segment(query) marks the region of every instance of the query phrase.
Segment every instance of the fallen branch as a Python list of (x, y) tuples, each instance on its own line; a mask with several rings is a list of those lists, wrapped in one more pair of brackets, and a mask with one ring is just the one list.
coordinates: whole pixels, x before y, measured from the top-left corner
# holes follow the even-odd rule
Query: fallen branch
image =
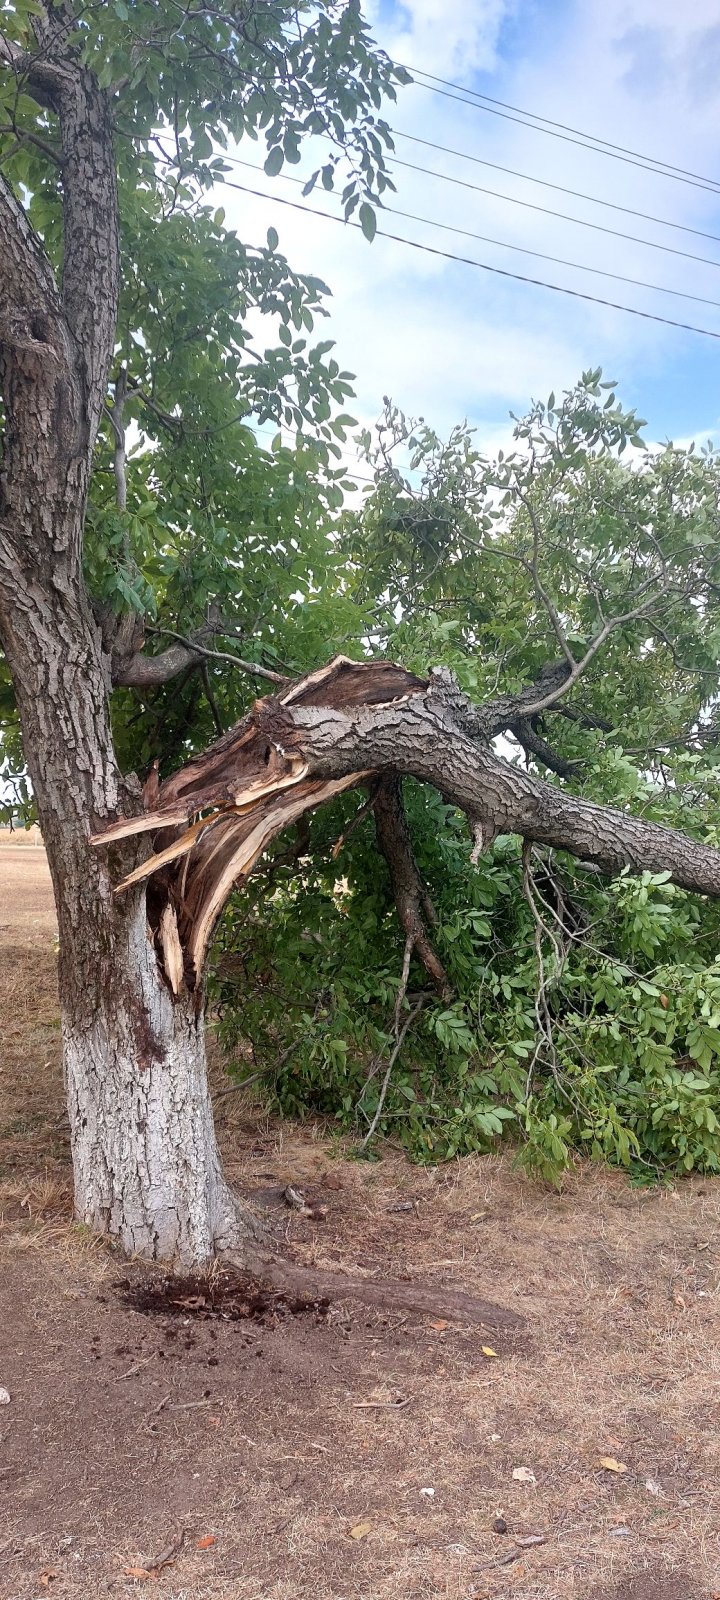
[[(720, 851), (674, 830), (575, 796), (496, 756), (487, 733), (502, 713), (506, 727), (521, 706), (525, 717), (543, 707), (526, 705), (527, 692), (479, 707), (472, 706), (446, 669), (436, 669), (426, 681), (389, 662), (355, 662), (341, 657), (285, 689), (283, 695), (260, 700), (244, 720), (160, 785), (153, 808), (107, 825), (90, 842), (100, 846), (146, 832), (159, 834), (160, 849), (121, 881), (119, 893), (154, 876), (155, 884), (147, 911), (158, 949), (159, 918), (168, 901), (174, 906), (183, 961), (183, 983), (190, 989), (198, 985), (214, 926), (235, 883), (244, 881), (275, 836), (314, 807), (357, 785), (381, 777), (393, 784), (399, 771), (431, 784), (470, 817), (477, 848), (485, 849), (497, 834), (517, 833), (526, 841), (565, 850), (613, 875), (622, 869), (666, 871), (680, 888), (720, 897)], [(428, 939), (425, 922), (432, 917), (411, 852), (394, 828), (395, 858), (414, 871), (409, 907), (400, 915), (407, 935), (441, 990), (445, 975)], [(567, 661), (543, 680), (561, 686), (568, 673)]]

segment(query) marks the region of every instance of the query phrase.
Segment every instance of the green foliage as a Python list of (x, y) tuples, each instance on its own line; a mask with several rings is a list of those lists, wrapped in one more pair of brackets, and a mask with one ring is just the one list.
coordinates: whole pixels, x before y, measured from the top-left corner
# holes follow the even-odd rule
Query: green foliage
[[(431, 662), (447, 664), (478, 701), (531, 684), (559, 651), (547, 594), (578, 659), (605, 621), (627, 616), (639, 585), (651, 604), (611, 630), (569, 701), (570, 714), (536, 718), (536, 730), (571, 767), (566, 789), (716, 842), (719, 822), (717, 519), (720, 461), (712, 451), (644, 450), (637, 420), (593, 372), (572, 393), (517, 422), (513, 450), (490, 462), (477, 454), (468, 428), (457, 429), (446, 445), (389, 407), (374, 440), (364, 439), (378, 477), (362, 511), (343, 519), (348, 584), (367, 618), (372, 645), (424, 673)], [(405, 784), (412, 837), (439, 921), (432, 937), (454, 987), (451, 1004), (429, 992), (427, 975), (414, 959), (402, 1019), (424, 994), (391, 1076), (380, 1124), (421, 1160), (448, 1158), (511, 1136), (527, 1166), (555, 1179), (576, 1151), (629, 1166), (640, 1177), (666, 1171), (717, 1170), (720, 1162), (720, 908), (675, 889), (664, 874), (621, 875), (613, 884), (568, 857), (535, 850), (531, 863), (535, 914), (524, 896), (519, 842), (501, 838), (473, 869), (465, 820), (419, 785)], [(402, 936), (370, 819), (351, 833), (335, 865), (328, 848), (360, 802), (349, 797), (313, 823), (309, 837), (267, 863), (225, 927), (216, 983), (221, 1032), (241, 1074), (260, 1072), (274, 1101), (291, 1113), (322, 1112), (362, 1135), (372, 1121), (395, 1038), (393, 1015), (402, 967)], [(504, 755), (530, 761), (554, 781), (541, 762), (504, 740)], [(620, 459), (632, 444), (632, 466)]]
[[(87, 519), (85, 552), (87, 581), (98, 616), (134, 612), (148, 624), (147, 650), (163, 648), (162, 629), (187, 634), (217, 615), (225, 631), (205, 643), (259, 662), (299, 672), (358, 629), (359, 607), (341, 591), (339, 553), (327, 534), (349, 486), (340, 456), (350, 428), (351, 375), (336, 360), (332, 341), (318, 336), (328, 290), (317, 278), (293, 272), (271, 227), (266, 242), (242, 243), (209, 193), (232, 175), (223, 153), (244, 138), (265, 144), (269, 173), (298, 160), (301, 140), (322, 135), (332, 143), (323, 184), (340, 183), (347, 215), (361, 205), (364, 227), (390, 182), (385, 163), (392, 141), (380, 107), (408, 77), (374, 46), (356, 0), (312, 0), (297, 6), (265, 0), (246, 9), (224, 0), (209, 8), (184, 7), (175, 0), (118, 0), (79, 12), (71, 43), (107, 90), (114, 126), (121, 230), (121, 297), (107, 408), (125, 382), (126, 507), (120, 507), (114, 466), (115, 433), (109, 414), (101, 423)], [(157, 755), (165, 772), (243, 711), (257, 686), (211, 664), (203, 683), (196, 673), (140, 699), (119, 692), (112, 710), (122, 766), (145, 766)], [(0, 71), (0, 164), (22, 199), (59, 275), (62, 269), (62, 197), (55, 117), (29, 97), (11, 71)], [(7, 679), (0, 677), (0, 734), (6, 777), (24, 782), (14, 700)], [(0, 4), (3, 34), (32, 54), (34, 4)], [(8, 786), (0, 782), (0, 820), (19, 804)], [(281, 428), (295, 436), (293, 448), (283, 441)]]
[[(653, 1175), (663, 1170), (720, 1170), (720, 909), (677, 890), (660, 874), (605, 882), (567, 857), (549, 856), (535, 863), (539, 895), (558, 895), (574, 933), (562, 970), (550, 971), (549, 991), (554, 1041), (552, 1055), (542, 1042), (535, 1008), (538, 976), (531, 915), (522, 894), (519, 845), (503, 839), (472, 868), (465, 822), (426, 789), (405, 785), (416, 851), (438, 916), (435, 944), (455, 987), (452, 1004), (431, 995), (423, 970), (413, 962), (406, 1013), (424, 991), (426, 1002), (410, 1029), (391, 1079), (381, 1123), (416, 1159), (433, 1161), (487, 1148), (503, 1132), (520, 1141), (521, 1159), (546, 1177), (557, 1178), (573, 1149)], [(335, 1116), (346, 1131), (365, 1132), (372, 1119), (394, 1038), (393, 1012), (400, 979), (402, 945), (385, 866), (367, 820), (350, 836), (334, 866), (329, 847), (353, 813), (350, 799), (314, 819), (309, 835), (268, 861), (224, 922), (213, 984), (221, 1036), (240, 1077), (260, 1071), (271, 1096), (288, 1115), (316, 1112)], [(719, 799), (716, 775), (709, 787), (713, 811)]]

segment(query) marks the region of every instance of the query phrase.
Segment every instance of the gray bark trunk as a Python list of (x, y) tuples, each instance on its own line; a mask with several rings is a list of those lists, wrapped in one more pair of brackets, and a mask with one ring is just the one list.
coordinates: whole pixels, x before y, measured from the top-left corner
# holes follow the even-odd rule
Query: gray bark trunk
[(223, 1179), (207, 1085), (203, 1015), (197, 996), (176, 1001), (163, 978), (148, 931), (143, 890), (120, 902), (113, 894), (111, 865), (87, 845), (93, 821), (113, 815), (127, 798), (114, 760), (96, 628), (88, 614), (82, 618), (82, 634), (76, 636), (77, 617), (17, 586), (16, 626), (3, 632), (17, 687), (25, 747), (53, 879), (60, 935), (59, 977), (64, 1059), (73, 1154), (76, 1216), (98, 1233), (114, 1235), (129, 1252), (152, 1259), (171, 1258), (187, 1266), (199, 1266), (223, 1248), (239, 1248), (255, 1233), (252, 1218), (242, 1213)]
[(114, 986), (100, 1009), (80, 1022), (66, 1003), (63, 1016), (64, 1054), (73, 1154), (76, 1215), (97, 1233), (114, 1235), (128, 1253), (151, 1259), (170, 1259), (194, 1265), (209, 1260), (219, 1249), (237, 1248), (252, 1229), (241, 1221), (239, 1209), (223, 1177), (216, 1144), (207, 1082), (203, 1018), (190, 1003), (174, 1003), (160, 976), (154, 950), (147, 937), (144, 913), (140, 907), (129, 925), (125, 965), (116, 957)]

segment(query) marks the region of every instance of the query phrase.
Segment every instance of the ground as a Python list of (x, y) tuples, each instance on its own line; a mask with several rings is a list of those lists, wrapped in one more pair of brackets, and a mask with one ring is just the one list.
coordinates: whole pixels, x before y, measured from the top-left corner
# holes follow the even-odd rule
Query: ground
[[(697, 1179), (663, 1190), (638, 1191), (620, 1174), (578, 1166), (559, 1194), (518, 1173), (510, 1156), (469, 1159), (427, 1172), (390, 1149), (373, 1165), (354, 1161), (326, 1127), (295, 1128), (269, 1119), (216, 1077), (218, 1126), (232, 1182), (273, 1218), (295, 1260), (378, 1280), (391, 1275), (443, 1289), (463, 1289), (521, 1315), (521, 1327), (471, 1326), (436, 1315), (375, 1310), (340, 1300), (299, 1311), (271, 1301), (248, 1321), (216, 1285), (176, 1285), (149, 1311), (158, 1272), (123, 1261), (72, 1223), (68, 1131), (63, 1108), (50, 885), (42, 847), (0, 841), (0, 1379), (11, 1400), (0, 1408), (0, 1600), (82, 1600), (147, 1592), (169, 1600), (581, 1600), (707, 1600), (720, 1591), (720, 1186)], [(328, 1215), (313, 1219), (285, 1209), (280, 1191), (289, 1180), (300, 1186)]]

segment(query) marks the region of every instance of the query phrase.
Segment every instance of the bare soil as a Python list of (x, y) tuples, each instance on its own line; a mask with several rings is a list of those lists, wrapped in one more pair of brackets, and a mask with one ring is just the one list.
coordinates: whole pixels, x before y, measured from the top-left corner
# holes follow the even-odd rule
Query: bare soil
[[(424, 1313), (279, 1293), (222, 1268), (205, 1279), (183, 1280), (120, 1258), (72, 1222), (68, 1131), (63, 1107), (52, 902), (43, 850), (0, 842), (0, 1382), (11, 1398), (0, 1410), (0, 1600), (84, 1600), (144, 1592), (172, 1600), (623, 1600), (707, 1600), (720, 1595), (720, 1187), (706, 1180), (653, 1191), (635, 1191), (621, 1174), (578, 1166), (558, 1194), (520, 1175), (509, 1156), (474, 1158), (431, 1171), (414, 1168), (392, 1147), (375, 1163), (358, 1162), (325, 1126), (297, 1128), (270, 1120), (239, 1093), (217, 1097), (219, 1127), (230, 1178), (270, 1219), (290, 1258), (328, 1276), (345, 1274), (376, 1287), (389, 1278), (434, 1291), (438, 1310)], [(518, 1326), (481, 1325), (443, 1314), (443, 1304), (461, 1291), (522, 1317)], [(282, 1190), (299, 1185), (323, 1219), (287, 1209)]]

